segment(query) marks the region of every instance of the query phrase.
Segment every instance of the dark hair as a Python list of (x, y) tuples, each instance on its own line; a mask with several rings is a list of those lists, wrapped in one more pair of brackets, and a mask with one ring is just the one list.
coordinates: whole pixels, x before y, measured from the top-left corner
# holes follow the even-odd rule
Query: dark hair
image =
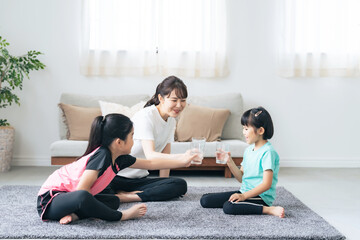
[(131, 131), (133, 127), (133, 123), (128, 117), (121, 114), (109, 114), (104, 117), (100, 116), (96, 117), (93, 122), (91, 127), (88, 145), (86, 150), (84, 154), (80, 158), (90, 153), (100, 146), (108, 147), (112, 143), (114, 139), (119, 138), (125, 141), (127, 136)]
[(182, 80), (174, 76), (170, 76), (166, 78), (157, 86), (155, 94), (152, 97), (145, 105), (144, 107), (147, 107), (153, 105), (158, 105), (160, 102), (158, 98), (159, 93), (162, 97), (169, 96), (175, 88), (175, 92), (176, 96), (182, 99), (187, 98), (188, 94), (186, 85), (184, 84)]
[(271, 139), (271, 136), (272, 138), (274, 132), (274, 128), (271, 116), (270, 115), (267, 110), (260, 106), (260, 107), (251, 109), (246, 111), (242, 116), (241, 120), (241, 124), (244, 126), (251, 126), (257, 129), (263, 127), (265, 131), (264, 130), (263, 138), (264, 140)]

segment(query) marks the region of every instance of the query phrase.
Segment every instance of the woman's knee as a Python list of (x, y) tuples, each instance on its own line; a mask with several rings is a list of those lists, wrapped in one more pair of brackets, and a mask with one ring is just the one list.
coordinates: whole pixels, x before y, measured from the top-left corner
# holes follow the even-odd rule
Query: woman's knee
[(177, 189), (179, 195), (184, 195), (187, 191), (187, 183), (184, 179), (178, 178), (173, 178), (172, 181), (173, 179), (174, 188)]
[(205, 194), (201, 197), (200, 202), (201, 206), (204, 208), (210, 208), (209, 195), (210, 194)]

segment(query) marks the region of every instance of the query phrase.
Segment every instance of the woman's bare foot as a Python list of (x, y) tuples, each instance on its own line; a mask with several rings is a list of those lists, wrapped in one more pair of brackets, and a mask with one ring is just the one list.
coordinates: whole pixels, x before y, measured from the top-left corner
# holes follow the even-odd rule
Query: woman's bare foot
[(267, 214), (280, 217), (280, 218), (284, 218), (285, 216), (285, 211), (283, 207), (277, 206), (265, 207), (264, 205), (263, 209), (263, 213), (266, 214)]
[(61, 218), (59, 222), (61, 223), (59, 224), (68, 224), (72, 222), (77, 221), (79, 219), (77, 215), (73, 213), (72, 214), (64, 216), (65, 217)]
[(144, 191), (131, 191), (133, 192), (129, 192), (127, 193), (133, 194), (142, 193)]
[(122, 211), (122, 216), (121, 220), (123, 221), (131, 219), (139, 218), (143, 216), (144, 216), (147, 211), (147, 207), (146, 204), (142, 203), (143, 204), (137, 204), (126, 210)]
[(137, 194), (137, 193), (141, 193), (142, 191), (125, 192), (121, 191), (116, 194), (115, 195), (121, 200), (119, 201), (124, 203), (127, 202), (137, 202), (141, 201), (141, 199)]

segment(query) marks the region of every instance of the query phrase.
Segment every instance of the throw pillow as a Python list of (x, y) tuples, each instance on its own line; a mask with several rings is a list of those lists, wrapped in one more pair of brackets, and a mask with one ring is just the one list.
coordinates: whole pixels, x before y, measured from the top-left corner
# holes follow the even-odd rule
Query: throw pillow
[(68, 130), (67, 133), (67, 139), (72, 140), (88, 140), (89, 138), (91, 126), (93, 121), (97, 116), (101, 116), (101, 112), (99, 108), (90, 108), (77, 106), (61, 103), (58, 104), (58, 105), (62, 111), (64, 120)]
[(124, 115), (130, 118), (137, 112), (141, 110), (144, 106), (146, 102), (142, 101), (136, 104), (131, 107), (128, 107), (120, 104), (109, 102), (99, 100), (100, 108), (103, 116), (106, 116), (107, 114), (114, 113), (119, 113)]
[(227, 109), (218, 109), (198, 106), (190, 104), (185, 107), (185, 108), (178, 118), (177, 126), (175, 135), (177, 141), (182, 142), (191, 141), (191, 137), (205, 137), (207, 142), (215, 141), (220, 140), (223, 128), (225, 123), (230, 115), (230, 111)]

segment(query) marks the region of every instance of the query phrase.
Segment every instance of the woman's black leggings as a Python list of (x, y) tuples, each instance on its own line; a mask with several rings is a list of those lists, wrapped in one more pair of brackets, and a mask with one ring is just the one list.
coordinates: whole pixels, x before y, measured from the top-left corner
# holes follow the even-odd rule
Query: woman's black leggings
[[(137, 191), (143, 191), (136, 194), (141, 198), (142, 202), (153, 201), (164, 201), (172, 199), (184, 195), (187, 191), (187, 185), (186, 181), (180, 178), (150, 178), (146, 177), (142, 178), (136, 178), (132, 179), (119, 176), (116, 176), (112, 181), (109, 186), (111, 189), (110, 193), (116, 193), (119, 191), (124, 191), (128, 192)], [(102, 192), (104, 193), (110, 189), (108, 188)]]
[(45, 212), (44, 219), (55, 220), (59, 220), (63, 217), (72, 213), (76, 214), (80, 219), (89, 218), (97, 218), (109, 221), (116, 221), (120, 220), (122, 216), (121, 212), (116, 210), (119, 208), (120, 202), (119, 198), (112, 194), (98, 194), (94, 196), (88, 192), (84, 190), (79, 190), (77, 191), (64, 193), (60, 193), (52, 199)]
[(241, 215), (258, 214), (262, 214), (263, 207), (268, 205), (258, 196), (246, 200), (241, 202), (232, 202), (228, 201), (231, 195), (235, 193), (242, 193), (239, 191), (230, 191), (232, 192), (212, 193), (204, 194), (200, 200), (201, 206), (205, 208), (223, 208), (224, 213), (234, 215)]

